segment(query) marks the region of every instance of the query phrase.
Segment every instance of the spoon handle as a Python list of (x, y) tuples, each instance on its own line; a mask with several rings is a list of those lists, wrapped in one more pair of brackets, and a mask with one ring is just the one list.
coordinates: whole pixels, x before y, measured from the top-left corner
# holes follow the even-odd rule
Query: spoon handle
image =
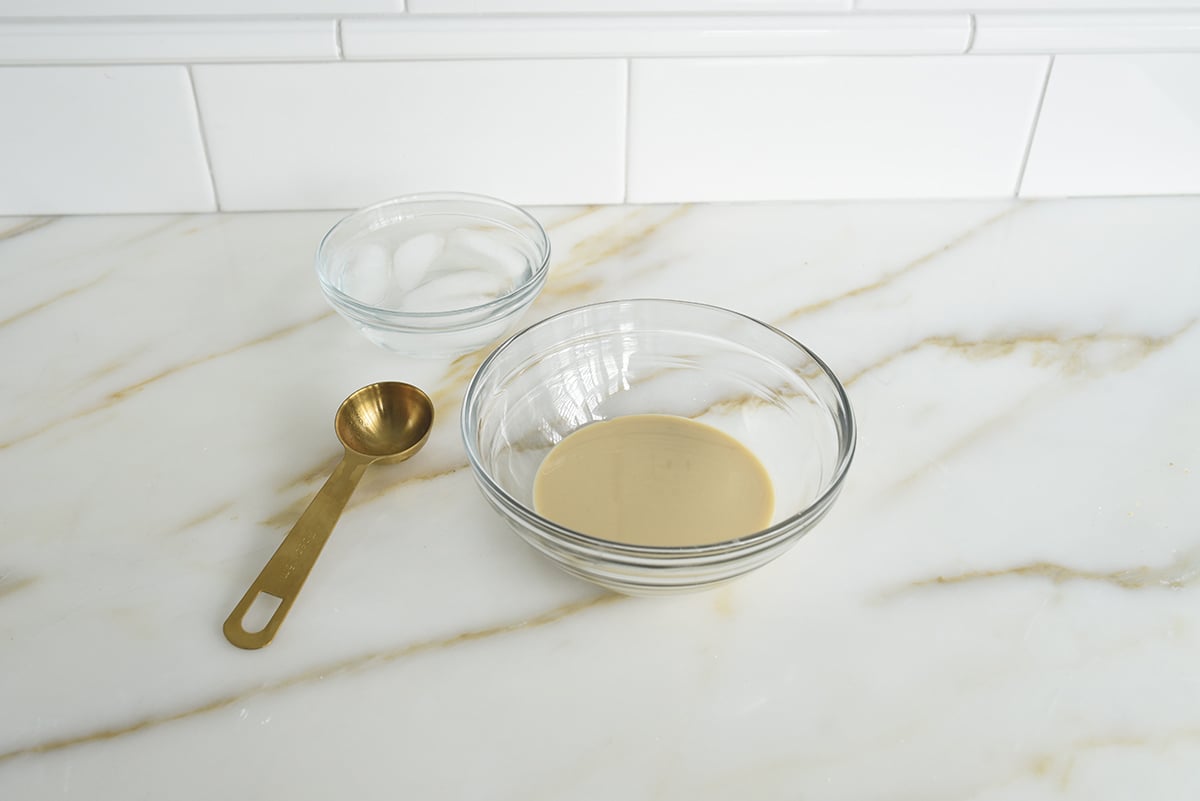
[[(287, 614), (366, 468), (372, 460), (347, 451), (328, 479), (268, 561), (223, 625), (225, 637), (234, 645), (244, 649), (259, 649), (270, 642)], [(254, 632), (247, 631), (242, 620), (261, 593), (280, 602), (264, 627)]]

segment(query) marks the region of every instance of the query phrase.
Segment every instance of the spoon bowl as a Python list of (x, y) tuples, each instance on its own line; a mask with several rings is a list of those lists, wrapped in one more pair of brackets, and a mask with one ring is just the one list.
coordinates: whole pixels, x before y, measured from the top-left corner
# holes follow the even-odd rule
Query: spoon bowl
[(380, 382), (359, 389), (343, 401), (335, 416), (335, 432), (346, 449), (367, 458), (375, 458), (382, 462), (393, 463), (407, 459), (424, 445), (432, 426), (433, 406), (426, 394), (412, 385), (398, 382)]
[[(429, 397), (415, 386), (398, 382), (380, 382), (358, 389), (340, 405), (335, 417), (335, 431), (345, 450), (341, 461), (259, 574), (224, 624), (223, 633), (233, 645), (245, 649), (261, 648), (270, 642), (290, 609), (345, 506), (368, 466), (376, 462), (399, 462), (411, 457), (423, 446), (432, 427), (434, 409)], [(278, 604), (262, 629), (250, 631), (245, 628), (244, 617), (261, 595)]]

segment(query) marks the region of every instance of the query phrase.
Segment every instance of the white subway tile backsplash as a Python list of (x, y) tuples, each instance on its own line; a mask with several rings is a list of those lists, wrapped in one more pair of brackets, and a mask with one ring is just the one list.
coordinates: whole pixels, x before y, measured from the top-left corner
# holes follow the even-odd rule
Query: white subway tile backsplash
[(718, 201), (1200, 193), (1200, 0), (407, 0), (261, 0), (0, 0), (0, 214), (347, 208), (406, 192), (444, 188), (491, 193), (522, 203)]
[(86, 22), (0, 21), (0, 63), (195, 62), (217, 61), (312, 60), (336, 60), (338, 56), (334, 20), (272, 20), (171, 20), (137, 21), (92, 20)]
[(356, 207), (391, 196), (422, 190), (455, 189), (496, 195), (520, 203), (620, 202), (623, 192), (626, 63), (618, 60), (530, 61), (483, 61), (197, 66), (193, 71), (221, 208), (235, 210)]
[(631, 84), (628, 196), (632, 202), (853, 198), (999, 197), (1013, 193), (1048, 62), (1048, 58), (1015, 56), (964, 59), (952, 57), (633, 61)]
[(855, 9), (865, 11), (989, 11), (1012, 12), (1035, 11), (1071, 11), (1120, 10), (1149, 11), (1161, 9), (1177, 9), (1200, 8), (1200, 0), (856, 0)]
[(242, 15), (250, 16), (279, 14), (283, 15), (316, 14), (330, 15), (383, 13), (404, 11), (404, 0), (0, 0), (0, 17), (126, 17), (137, 16), (160, 17), (164, 16), (179, 17)]
[(970, 25), (968, 14), (854, 17), (849, 15), (674, 15), (629, 15), (520, 17), (508, 16), (431, 16), (411, 15), (389, 18), (349, 19), (343, 22), (342, 39), (347, 59), (395, 59), (539, 57), (710, 56), (856, 54), (963, 53), (967, 47)]
[(828, 11), (846, 11), (852, 7), (853, 0), (409, 0), (408, 8), (412, 13), (447, 14), (482, 14), (549, 13), (557, 14), (646, 13), (666, 12), (675, 13)]
[(1010, 14), (980, 14), (976, 16), (976, 31), (971, 53), (1038, 53), (1059, 54), (1087, 52), (1138, 52), (1200, 50), (1200, 12), (1115, 13), (1109, 12), (1088, 13)]
[(1021, 196), (1059, 196), (1167, 194), (1200, 192), (1200, 54), (1140, 54), (1118, 55), (1058, 56), (1055, 61), (1021, 189)]
[(187, 70), (180, 66), (114, 66), (106, 67), (0, 67), (0, 103), (5, 121), (0, 126), (0, 214), (36, 214), (211, 211), (215, 206)]

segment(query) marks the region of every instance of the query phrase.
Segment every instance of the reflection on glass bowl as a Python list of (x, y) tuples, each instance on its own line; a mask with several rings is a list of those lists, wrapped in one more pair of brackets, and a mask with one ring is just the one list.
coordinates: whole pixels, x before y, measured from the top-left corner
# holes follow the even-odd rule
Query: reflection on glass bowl
[(541, 225), (527, 212), (499, 199), (462, 193), (432, 193), (396, 198), (357, 211), (337, 223), (321, 241), (316, 257), (316, 269), (323, 293), (333, 308), (372, 342), (388, 350), (419, 357), (450, 357), (477, 350), (509, 334), (543, 287), (548, 271), (551, 244)]
[[(480, 367), (468, 388), (461, 416), (462, 432), (469, 460), (483, 495), (518, 535), (569, 573), (623, 593), (646, 594), (694, 590), (722, 583), (763, 565), (783, 553), (828, 512), (840, 490), (855, 450), (855, 425), (848, 398), (838, 379), (815, 354), (779, 330), (743, 315), (716, 307), (672, 300), (627, 300), (602, 303), (570, 310), (533, 325), (502, 344)], [(775, 514), (769, 526), (745, 537), (706, 545), (659, 547), (610, 542), (559, 525), (535, 512), (531, 492), (540, 463), (557, 443), (583, 425), (620, 416), (646, 413), (678, 415), (703, 422), (733, 436), (757, 456), (770, 475), (775, 494)]]

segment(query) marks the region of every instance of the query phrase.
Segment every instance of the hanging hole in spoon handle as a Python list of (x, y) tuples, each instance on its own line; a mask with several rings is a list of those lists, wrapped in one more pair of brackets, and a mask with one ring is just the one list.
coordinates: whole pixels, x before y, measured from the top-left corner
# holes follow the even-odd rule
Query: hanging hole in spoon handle
[[(401, 382), (379, 382), (362, 388), (350, 395), (340, 406), (335, 417), (335, 431), (345, 450), (343, 458), (224, 623), (223, 632), (232, 645), (246, 649), (259, 649), (270, 642), (287, 614), (366, 468), (376, 461), (399, 462), (411, 457), (425, 444), (432, 427), (434, 410), (431, 400), (417, 387)], [(278, 600), (278, 605), (261, 629), (250, 631), (245, 628), (246, 615), (263, 595)]]
[[(241, 648), (249, 650), (261, 648), (270, 642), (287, 612), (284, 606), (284, 599), (252, 586), (225, 622), (223, 629), (226, 638), (233, 644)], [(259, 606), (270, 607), (270, 617), (257, 628), (251, 629), (248, 625), (249, 618), (258, 616), (250, 614)]]
[[(293, 604), (340, 515), (366, 469), (378, 457), (364, 457), (348, 450), (329, 478), (259, 574), (224, 624), (223, 631), (227, 639), (236, 646), (245, 649), (259, 649), (271, 641)], [(245, 629), (245, 617), (262, 594), (280, 602), (263, 627), (255, 632)]]

